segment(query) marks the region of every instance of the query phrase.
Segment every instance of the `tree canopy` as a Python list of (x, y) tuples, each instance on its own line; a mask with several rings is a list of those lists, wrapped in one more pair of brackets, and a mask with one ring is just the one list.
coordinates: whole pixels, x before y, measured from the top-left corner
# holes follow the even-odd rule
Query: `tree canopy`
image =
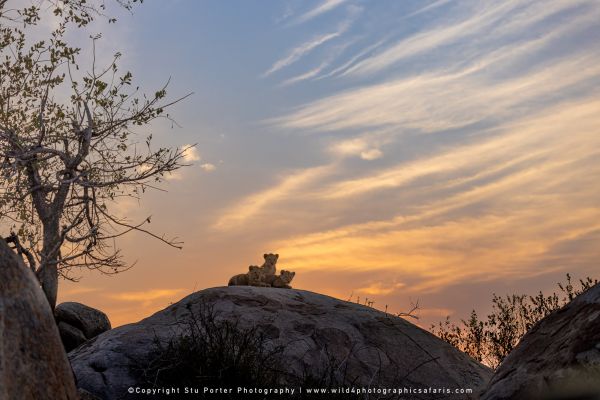
[[(154, 147), (151, 134), (145, 129), (156, 118), (170, 118), (165, 109), (180, 100), (166, 101), (166, 85), (150, 95), (142, 94), (133, 83), (133, 75), (130, 71), (121, 72), (118, 67), (120, 52), (107, 62), (95, 58), (95, 46), (100, 36), (90, 37), (89, 43), (94, 51), (90, 69), (84, 70), (80, 48), (70, 44), (68, 38), (73, 31), (87, 33), (86, 28), (95, 18), (105, 18), (112, 23), (115, 19), (105, 15), (106, 5), (103, 1), (76, 0), (42, 1), (28, 7), (19, 8), (18, 1), (0, 0), (0, 223), (11, 231), (8, 240), (36, 274), (51, 306), (56, 304), (59, 275), (69, 278), (71, 269), (78, 267), (95, 269), (105, 273), (116, 273), (127, 267), (116, 244), (116, 239), (130, 231), (142, 231), (172, 246), (179, 247), (180, 243), (152, 233), (146, 226), (150, 218), (135, 223), (115, 213), (115, 205), (121, 197), (138, 197), (164, 179), (167, 174), (183, 166), (186, 148)], [(57, 23), (42, 40), (32, 34), (45, 18), (52, 18)], [(138, 0), (116, 0), (123, 8), (130, 9)]]

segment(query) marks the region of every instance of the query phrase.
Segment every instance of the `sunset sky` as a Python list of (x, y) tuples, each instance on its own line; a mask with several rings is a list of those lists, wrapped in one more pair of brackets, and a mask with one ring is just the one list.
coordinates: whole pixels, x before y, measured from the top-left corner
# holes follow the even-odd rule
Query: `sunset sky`
[(151, 94), (171, 77), (170, 98), (195, 93), (170, 111), (181, 127), (159, 122), (149, 127), (160, 143), (176, 146), (198, 143), (186, 158), (195, 164), (169, 177), (164, 192), (148, 193), (141, 202), (121, 202), (114, 210), (136, 222), (152, 214), (152, 230), (184, 240), (184, 249), (179, 251), (141, 234), (130, 234), (119, 243), (128, 261), (138, 263), (128, 272), (110, 277), (82, 271), (80, 283), (61, 282), (59, 301), (79, 301), (104, 310), (115, 326), (138, 320), (199, 289), (225, 285), (231, 275), (247, 271), (248, 264), (261, 264), (263, 252), (280, 253), (278, 268), (296, 270), (294, 287), (347, 299), (351, 295), (374, 300), (376, 307), (398, 312), (409, 309), (411, 301), (419, 300), (422, 326), (449, 316), (465, 317), (473, 307), (487, 313), (492, 293), (551, 291), (568, 271), (576, 277), (600, 277), (600, 22), (600, 4), (597, 0), (411, 1), (320, 0), (316, 1), (241, 1), (147, 0), (130, 15), (120, 11), (118, 24), (97, 23), (89, 33), (104, 33), (98, 48), (100, 56), (122, 51), (122, 68), (132, 70), (137, 83)]

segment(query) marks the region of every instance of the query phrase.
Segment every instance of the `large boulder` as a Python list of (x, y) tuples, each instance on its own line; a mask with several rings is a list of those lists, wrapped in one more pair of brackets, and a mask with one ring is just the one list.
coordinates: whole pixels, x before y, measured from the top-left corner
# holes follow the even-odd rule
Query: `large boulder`
[(0, 239), (0, 400), (74, 400), (79, 398), (76, 390), (72, 373), (56, 327), (51, 309), (33, 274), (17, 257), (4, 241)]
[(88, 340), (112, 328), (107, 315), (101, 311), (77, 302), (64, 302), (55, 307), (55, 317), (63, 344), (67, 352), (72, 350)]
[[(335, 373), (344, 371), (344, 382), (353, 382), (353, 386), (388, 388), (412, 388), (414, 392), (408, 398), (441, 398), (464, 399), (476, 398), (476, 394), (456, 394), (453, 390), (470, 389), (475, 393), (488, 382), (491, 371), (430, 333), (402, 319), (365, 306), (306, 291), (243, 286), (234, 286), (208, 289), (194, 293), (165, 309), (142, 321), (113, 329), (100, 335), (68, 354), (80, 387), (103, 399), (127, 398), (127, 388), (139, 386), (149, 388), (136, 377), (135, 370), (152, 359), (155, 340), (166, 341), (185, 331), (190, 315), (200, 315), (208, 306), (220, 321), (236, 321), (240, 329), (255, 327), (268, 338), (273, 346), (282, 345), (286, 380), (300, 376), (307, 371), (325, 370), (324, 364), (333, 360), (339, 363)], [(452, 390), (452, 394), (440, 394), (440, 388)], [(428, 394), (417, 395), (419, 391), (439, 390)]]
[(519, 344), (507, 357), (494, 374), (482, 399), (490, 400), (513, 399), (511, 400), (565, 399), (600, 400), (600, 283), (586, 291), (564, 307), (554, 312), (536, 324), (523, 338)]

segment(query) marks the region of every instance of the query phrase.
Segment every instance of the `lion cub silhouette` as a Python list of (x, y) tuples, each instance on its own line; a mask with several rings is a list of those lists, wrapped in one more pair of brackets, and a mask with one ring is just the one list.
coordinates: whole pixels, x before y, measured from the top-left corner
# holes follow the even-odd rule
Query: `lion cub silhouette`
[(271, 286), (265, 282), (265, 278), (263, 270), (259, 267), (255, 265), (249, 265), (249, 272), (244, 274), (239, 274), (232, 277), (229, 282), (228, 286), (238, 285), (255, 286), (267, 287)]
[(273, 275), (265, 277), (265, 281), (269, 284), (268, 286), (279, 288), (284, 288), (291, 289), (291, 286), (289, 284), (295, 276), (295, 272), (286, 271), (282, 269), (280, 275)]
[(276, 275), (276, 265), (279, 255), (277, 254), (268, 253), (263, 256), (265, 261), (262, 266), (259, 267), (254, 265), (249, 266), (249, 271), (245, 274), (240, 274), (236, 275), (230, 279), (228, 284), (229, 286), (242, 285), (283, 288), (291, 288), (290, 283), (295, 276), (295, 272), (293, 272), (282, 270), (280, 275)]
[(279, 256), (279, 254), (275, 254), (269, 253), (263, 255), (265, 261), (261, 267), (264, 272), (266, 276), (273, 275), (275, 275), (276, 271), (276, 264), (278, 260)]

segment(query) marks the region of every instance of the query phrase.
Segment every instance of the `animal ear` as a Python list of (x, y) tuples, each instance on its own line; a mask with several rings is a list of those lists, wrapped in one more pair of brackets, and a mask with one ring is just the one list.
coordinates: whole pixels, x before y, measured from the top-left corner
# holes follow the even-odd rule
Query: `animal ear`
[(279, 255), (280, 254), (275, 254), (276, 259), (278, 259)]
[(294, 276), (295, 276), (295, 272), (291, 272), (291, 275)]
[(267, 258), (268, 254), (265, 253), (264, 256), (265, 260)]
[(280, 273), (282, 275), (286, 274), (288, 272), (285, 270), (281, 270)]

